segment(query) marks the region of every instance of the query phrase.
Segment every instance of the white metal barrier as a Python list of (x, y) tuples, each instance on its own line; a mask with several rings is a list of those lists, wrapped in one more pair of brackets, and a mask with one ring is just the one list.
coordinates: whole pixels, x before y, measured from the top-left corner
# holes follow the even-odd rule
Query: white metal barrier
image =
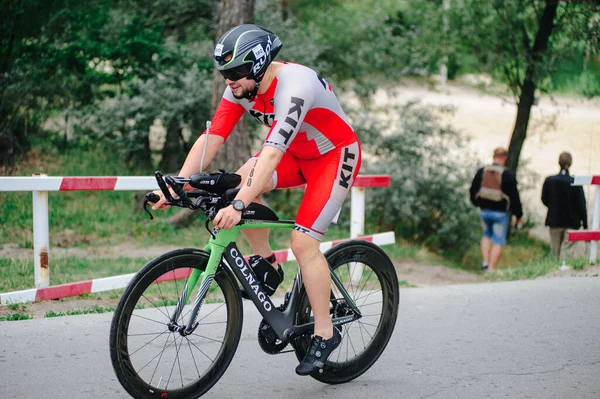
[[(49, 247), (48, 191), (149, 191), (159, 189), (154, 176), (99, 177), (60, 177), (41, 175), (31, 177), (0, 177), (0, 191), (32, 191), (33, 198), (34, 272), (34, 284), (35, 288), (49, 287), (50, 274)], [(365, 187), (389, 187), (392, 179), (387, 175), (359, 175), (356, 180), (351, 190), (351, 223), (350, 238), (356, 238), (364, 235)], [(353, 275), (360, 276), (361, 269), (355, 268)]]
[(600, 175), (596, 176), (590, 175), (583, 175), (581, 176), (575, 176), (573, 185), (595, 185), (594, 201), (593, 212), (592, 225), (590, 230), (569, 231), (568, 236), (568, 241), (590, 241), (590, 263), (595, 264), (597, 259), (598, 243), (600, 240)]

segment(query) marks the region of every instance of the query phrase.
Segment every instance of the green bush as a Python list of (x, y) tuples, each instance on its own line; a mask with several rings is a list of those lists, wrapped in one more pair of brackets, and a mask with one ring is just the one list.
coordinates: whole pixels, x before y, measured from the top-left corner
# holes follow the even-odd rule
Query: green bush
[(391, 105), (389, 109), (379, 110), (393, 116), (388, 121), (377, 122), (366, 116), (355, 124), (367, 151), (373, 153), (375, 157), (364, 156), (362, 173), (389, 174), (393, 178), (391, 187), (369, 198), (368, 205), (369, 223), (375, 223), (377, 229), (392, 229), (400, 236), (412, 241), (422, 242), (437, 252), (443, 251), (457, 258), (478, 239), (479, 231), (477, 215), (468, 198), (468, 191), (477, 159), (467, 148), (465, 140), (457, 131), (440, 123), (442, 115), (453, 112), (452, 108), (425, 106), (413, 101), (400, 106)]

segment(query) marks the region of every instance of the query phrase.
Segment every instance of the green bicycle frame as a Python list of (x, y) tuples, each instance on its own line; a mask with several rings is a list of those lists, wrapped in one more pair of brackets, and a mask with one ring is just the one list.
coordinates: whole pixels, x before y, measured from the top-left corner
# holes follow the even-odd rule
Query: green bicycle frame
[[(241, 230), (247, 228), (290, 229), (294, 227), (294, 221), (283, 221), (243, 220), (242, 223), (229, 230), (215, 230), (212, 236), (204, 250), (210, 254), (204, 272), (194, 268), (188, 279), (182, 296), (179, 300), (175, 312), (171, 318), (172, 325), (174, 326), (194, 288), (199, 283), (199, 290), (189, 317), (190, 323), (185, 328), (184, 334), (191, 334), (197, 326), (197, 317), (202, 304), (219, 266), (222, 262), (231, 269), (243, 286), (255, 281), (255, 276), (235, 245), (236, 238)], [(269, 297), (262, 292), (251, 291), (249, 284), (246, 289), (255, 304), (265, 319), (270, 320), (275, 333), (284, 341), (292, 335), (302, 333), (311, 328), (313, 323), (295, 328), (287, 328), (292, 324), (292, 310), (295, 306), (290, 306), (283, 313), (273, 312), (274, 307)], [(348, 304), (359, 318), (361, 313), (333, 271), (330, 269), (332, 280)], [(349, 316), (338, 320), (340, 324), (351, 321)], [(298, 277), (295, 282), (295, 292), (299, 292)]]

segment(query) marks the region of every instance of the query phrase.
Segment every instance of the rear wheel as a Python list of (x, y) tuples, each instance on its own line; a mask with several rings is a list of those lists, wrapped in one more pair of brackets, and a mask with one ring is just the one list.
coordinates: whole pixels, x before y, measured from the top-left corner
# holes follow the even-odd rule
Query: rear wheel
[[(192, 272), (199, 273), (204, 271), (210, 255), (203, 250), (183, 249), (168, 253), (150, 262), (137, 273), (126, 289), (114, 313), (110, 333), (110, 351), (113, 367), (122, 386), (135, 398), (197, 398), (209, 390), (220, 378), (232, 360), (240, 338), (243, 316), (239, 291), (231, 273), (224, 268), (219, 268), (205, 298), (197, 318), (198, 326), (192, 334), (185, 336), (168, 328), (168, 323), (185, 288), (187, 279)], [(200, 285), (198, 281), (177, 321), (177, 325), (182, 326), (190, 323), (189, 314)]]
[[(392, 334), (397, 318), (399, 302), (399, 285), (394, 265), (382, 249), (372, 243), (357, 240), (342, 243), (325, 252), (325, 256), (330, 266), (362, 314), (361, 318), (341, 326), (342, 334), (342, 342), (330, 356), (325, 365), (322, 373), (313, 373), (312, 377), (324, 383), (335, 384), (351, 381), (367, 371), (379, 357), (385, 348)], [(301, 292), (296, 312), (296, 324), (303, 324), (313, 320), (312, 310), (304, 287)], [(333, 315), (341, 316), (347, 307), (344, 299), (336, 286), (332, 283), (332, 299), (330, 308)], [(311, 337), (305, 336), (297, 340), (297, 349), (296, 354), (299, 360), (303, 359), (309, 346)]]

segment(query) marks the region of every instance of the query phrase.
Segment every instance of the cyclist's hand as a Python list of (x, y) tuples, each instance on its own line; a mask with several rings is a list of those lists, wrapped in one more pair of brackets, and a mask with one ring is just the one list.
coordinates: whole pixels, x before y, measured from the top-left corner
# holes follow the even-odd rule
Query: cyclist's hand
[(241, 212), (234, 209), (233, 206), (230, 205), (225, 208), (219, 210), (214, 220), (214, 225), (218, 228), (227, 230), (232, 228), (240, 222), (241, 218)]
[(155, 210), (162, 210), (170, 208), (170, 205), (167, 204), (167, 201), (163, 194), (161, 190), (152, 191), (159, 196), (160, 200), (157, 202), (152, 204), (152, 209)]

